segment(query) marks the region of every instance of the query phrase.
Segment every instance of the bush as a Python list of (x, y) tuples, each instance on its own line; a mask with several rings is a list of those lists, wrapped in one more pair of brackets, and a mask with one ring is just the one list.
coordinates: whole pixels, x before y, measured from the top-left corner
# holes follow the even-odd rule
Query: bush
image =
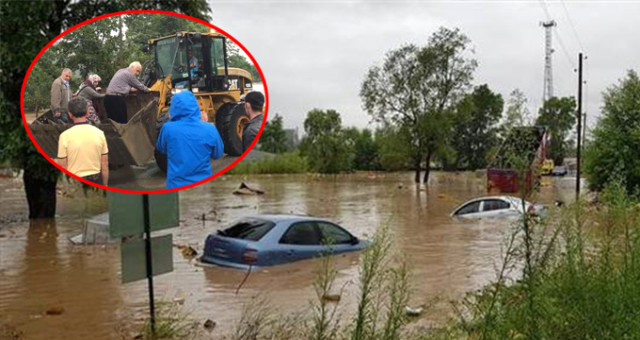
[(620, 81), (618, 85), (611, 86), (604, 94), (604, 106), (602, 110), (602, 117), (593, 133), (594, 138), (592, 143), (587, 147), (585, 155), (585, 172), (587, 176), (588, 182), (592, 189), (600, 190), (615, 176), (623, 177), (628, 193), (640, 191), (640, 158), (637, 153), (640, 148), (640, 78), (636, 71), (629, 71), (626, 78)]
[(283, 174), (306, 173), (309, 168), (307, 158), (302, 156), (297, 152), (292, 152), (279, 155), (269, 158), (256, 161), (243, 161), (238, 164), (227, 173), (229, 174)]

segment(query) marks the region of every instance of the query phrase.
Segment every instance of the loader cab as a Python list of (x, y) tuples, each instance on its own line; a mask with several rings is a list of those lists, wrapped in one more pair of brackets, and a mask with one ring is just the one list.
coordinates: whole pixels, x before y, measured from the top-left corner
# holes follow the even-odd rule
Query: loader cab
[(202, 92), (215, 92), (228, 91), (230, 87), (225, 37), (217, 34), (205, 34), (186, 32), (180, 32), (172, 36), (165, 37), (150, 41), (150, 45), (154, 53), (154, 60), (156, 61), (155, 74), (155, 79), (161, 79), (169, 75), (172, 76), (172, 88), (176, 91), (187, 89), (195, 93)]

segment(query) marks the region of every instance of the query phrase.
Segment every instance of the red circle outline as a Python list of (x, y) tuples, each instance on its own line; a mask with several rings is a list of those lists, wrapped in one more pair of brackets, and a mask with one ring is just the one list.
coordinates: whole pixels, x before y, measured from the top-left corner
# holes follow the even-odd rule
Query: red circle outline
[[(269, 101), (267, 83), (263, 73), (258, 63), (252, 55), (241, 43), (228, 33), (214, 25), (202, 20), (183, 14), (165, 11), (155, 10), (130, 10), (111, 13), (92, 18), (75, 25), (66, 30), (49, 42), (38, 54), (31, 64), (25, 76), (21, 90), (20, 107), (22, 115), (23, 124), (27, 133), (37, 150), (53, 165), (68, 175), (84, 183), (103, 189), (116, 192), (132, 194), (158, 194), (178, 191), (194, 187), (198, 185), (203, 184), (223, 174), (231, 169), (247, 155), (255, 145), (260, 137), (266, 123), (268, 115)], [(200, 23), (213, 29), (231, 40), (245, 52), (255, 66), (259, 73), (264, 87), (265, 99), (264, 119), (257, 135), (250, 147), (236, 160), (225, 168), (209, 177), (200, 181), (179, 188), (149, 191), (140, 191), (120, 189), (96, 184), (75, 175), (63, 168), (47, 155), (41, 148), (35, 140), (31, 132), (27, 122), (24, 107), (24, 93), (28, 79), (33, 68), (42, 55), (57, 41), (67, 34), (80, 27), (98, 20), (114, 16), (128, 14), (139, 14), (142, 13), (148, 13), (169, 15), (179, 17)]]

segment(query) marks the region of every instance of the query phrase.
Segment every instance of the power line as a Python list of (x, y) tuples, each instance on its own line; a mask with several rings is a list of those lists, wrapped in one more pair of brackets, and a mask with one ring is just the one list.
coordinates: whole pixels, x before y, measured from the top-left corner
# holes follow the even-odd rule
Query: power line
[(582, 51), (585, 51), (585, 49), (578, 34), (574, 24), (572, 20), (567, 7), (566, 6), (565, 2), (562, 0), (561, 1), (563, 8), (566, 16), (571, 27), (577, 42), (579, 46)]

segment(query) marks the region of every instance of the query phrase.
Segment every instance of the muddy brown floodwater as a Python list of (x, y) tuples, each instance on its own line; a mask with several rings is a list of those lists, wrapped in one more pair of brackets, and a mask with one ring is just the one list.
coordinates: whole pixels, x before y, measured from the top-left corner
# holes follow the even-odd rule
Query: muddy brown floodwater
[[(388, 224), (395, 238), (396, 251), (407, 255), (411, 268), (412, 306), (437, 301), (422, 318), (424, 322), (442, 322), (449, 313), (448, 300), (460, 298), (465, 291), (480, 287), (494, 277), (494, 266), (499, 263), (500, 251), (509, 222), (495, 220), (463, 222), (449, 217), (449, 212), (467, 199), (486, 194), (482, 173), (436, 173), (431, 178), (428, 191), (416, 191), (410, 173), (378, 174), (373, 178), (363, 173), (335, 176), (294, 175), (270, 176), (223, 176), (201, 186), (180, 192), (181, 224), (172, 230), (175, 244), (189, 244), (201, 253), (205, 236), (244, 214), (262, 212), (307, 214), (326, 217), (338, 222), (360, 238), (369, 238), (381, 225)], [(61, 181), (56, 221), (29, 222), (26, 218), (26, 205), (20, 178), (0, 178), (2, 225), (0, 229), (0, 325), (23, 335), (23, 339), (131, 339), (147, 314), (147, 281), (120, 284), (120, 254), (118, 245), (82, 246), (72, 245), (67, 238), (80, 231), (83, 218), (107, 211), (106, 199), (101, 192), (90, 192), (85, 196), (77, 183)], [(236, 289), (246, 273), (232, 269), (200, 266), (193, 260), (188, 260), (174, 247), (174, 271), (154, 278), (157, 300), (184, 300), (183, 310), (201, 325), (207, 319), (213, 319), (219, 326), (205, 339), (218, 338), (229, 333), (240, 316), (244, 306), (257, 296), (267, 298), (278, 311), (285, 314), (306, 311), (314, 295), (312, 284), (318, 260), (310, 260), (270, 268), (251, 275), (237, 295)], [(339, 273), (335, 287), (345, 287), (340, 305), (345, 314), (353, 310), (357, 288), (359, 254), (349, 254), (335, 259)], [(538, 201), (549, 205), (557, 198), (568, 199), (573, 188), (569, 178), (560, 180), (545, 179)], [(267, 192), (261, 196), (235, 196), (231, 194), (242, 180)]]

